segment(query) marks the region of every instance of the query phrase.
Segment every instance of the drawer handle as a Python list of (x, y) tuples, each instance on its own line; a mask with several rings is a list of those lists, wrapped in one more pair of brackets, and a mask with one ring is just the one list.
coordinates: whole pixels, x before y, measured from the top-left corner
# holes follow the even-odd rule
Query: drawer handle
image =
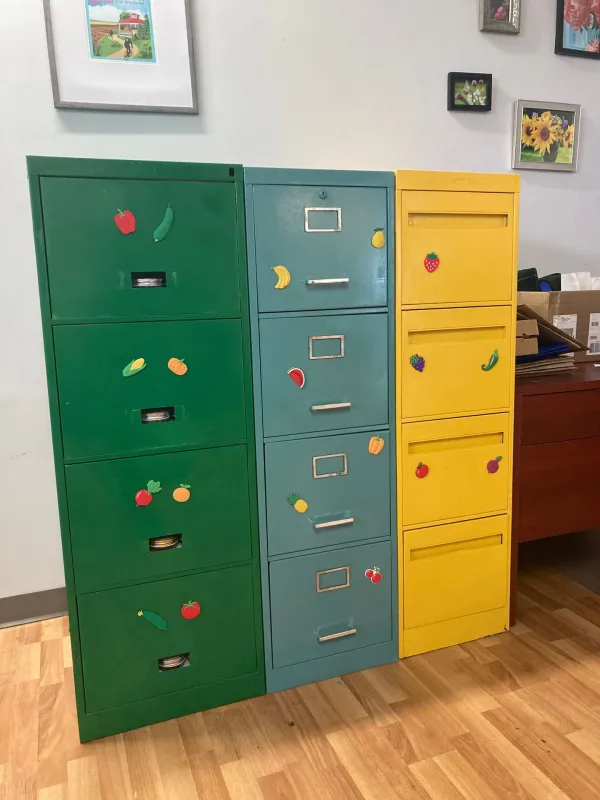
[(158, 552), (176, 549), (183, 547), (182, 538), (182, 534), (169, 534), (151, 538), (149, 540), (149, 552)]
[[(316, 593), (323, 593), (348, 588), (350, 587), (350, 567), (347, 566), (316, 572)], [(344, 583), (338, 585), (325, 588), (321, 587), (321, 580), (323, 576), (336, 574), (334, 573), (345, 573), (345, 578)]]
[(318, 641), (320, 643), (334, 640), (343, 638), (357, 634), (357, 629), (353, 628), (355, 629), (351, 629), (333, 634), (318, 637)]
[[(305, 232), (310, 233), (321, 233), (342, 232), (342, 211), (341, 207), (305, 207)], [(333, 228), (311, 228), (309, 214), (318, 212), (332, 212), (336, 214), (336, 226)]]
[(132, 288), (165, 288), (167, 285), (167, 272), (131, 272), (131, 282)]
[(322, 405), (315, 405), (311, 406), (311, 411), (327, 411), (343, 409), (351, 408), (351, 402), (345, 402), (341, 403), (338, 403)]
[(175, 409), (173, 406), (159, 408), (143, 409), (140, 411), (142, 424), (152, 424), (166, 422), (175, 421)]
[(342, 519), (319, 523), (314, 524), (315, 531), (322, 529), (354, 524), (355, 520), (353, 517), (348, 517)]
[(350, 283), (350, 279), (346, 277), (347, 278), (338, 278), (316, 279), (310, 279), (306, 281), (308, 286), (323, 286), (346, 285)]
[[(323, 360), (344, 358), (344, 353), (345, 339), (344, 335), (331, 335), (327, 336), (309, 336), (309, 360)], [(332, 341), (335, 340), (339, 340), (339, 354), (318, 356), (314, 355), (313, 350), (313, 343), (316, 341)]]
[[(346, 453), (341, 453), (315, 457), (312, 458), (313, 467), (313, 479), (321, 479), (326, 478), (339, 477), (348, 475), (348, 457)], [(336, 459), (339, 458), (343, 459), (343, 467), (341, 471), (333, 472), (328, 472), (320, 474), (318, 472), (319, 462), (331, 459)]]
[(498, 364), (499, 358), (499, 354), (498, 350), (494, 350), (493, 354), (491, 355), (489, 360), (487, 364), (482, 364), (481, 369), (486, 372), (490, 371)]
[(164, 672), (182, 668), (190, 666), (190, 657), (189, 653), (184, 653), (176, 655), (158, 658), (158, 668), (160, 672)]

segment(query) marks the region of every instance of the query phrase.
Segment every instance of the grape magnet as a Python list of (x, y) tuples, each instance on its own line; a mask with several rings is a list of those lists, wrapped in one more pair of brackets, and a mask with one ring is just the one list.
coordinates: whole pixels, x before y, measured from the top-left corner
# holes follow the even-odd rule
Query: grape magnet
[(420, 373), (423, 373), (426, 365), (425, 359), (417, 354), (415, 354), (410, 357), (410, 363), (413, 368)]

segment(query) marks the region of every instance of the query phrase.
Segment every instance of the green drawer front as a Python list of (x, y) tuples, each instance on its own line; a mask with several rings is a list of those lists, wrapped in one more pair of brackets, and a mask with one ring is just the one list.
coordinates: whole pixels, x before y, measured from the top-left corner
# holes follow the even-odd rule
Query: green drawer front
[(390, 451), (388, 434), (362, 433), (284, 442), (273, 442), (265, 445), (268, 548), (269, 555), (277, 555), (390, 535)]
[[(389, 543), (379, 543), (279, 561), (270, 563), (271, 623), (272, 634), (273, 668), (279, 668), (386, 642), (392, 640), (391, 595), (391, 547)], [(375, 585), (365, 574), (366, 570), (376, 568), (380, 569), (381, 581)]]
[[(257, 669), (252, 570), (250, 565), (80, 596), (78, 602), (86, 709), (88, 713), (252, 673)], [(163, 672), (159, 668), (159, 659), (189, 653), (189, 665)], [(183, 619), (182, 608), (189, 602), (199, 602), (201, 613), (194, 619)], [(166, 623), (166, 631), (156, 627), (153, 620)], [(184, 613), (194, 613), (190, 607)]]
[[(64, 452), (65, 459), (98, 458), (155, 451), (160, 448), (190, 447), (233, 443), (244, 439), (246, 434), (241, 325), (239, 320), (166, 322), (57, 326), (54, 333)], [(124, 368), (137, 358), (145, 358), (146, 368), (126, 378), (122, 373)], [(166, 414), (174, 414), (174, 420), (143, 423), (142, 419), (157, 408)], [(176, 374), (167, 367), (172, 358), (184, 360), (188, 371), (182, 375)]]
[[(388, 229), (386, 188), (367, 188), (328, 186), (280, 186), (256, 185), (252, 187), (255, 222), (256, 256), (260, 312), (387, 306), (387, 246), (394, 246), (391, 233)], [(275, 289), (279, 278), (272, 268), (284, 266), (290, 272), (291, 282), (284, 288)]]
[[(216, 183), (64, 178), (42, 178), (41, 183), (52, 318), (56, 320), (84, 318), (101, 319), (187, 314), (240, 314), (239, 292), (236, 188), (234, 184)], [(124, 236), (114, 221), (119, 209), (132, 212), (136, 221), (136, 232)], [(153, 234), (162, 221), (169, 203), (173, 211), (173, 223), (165, 238), (157, 242)], [(134, 288), (134, 283), (153, 272), (165, 286)]]
[[(251, 542), (247, 455), (246, 446), (239, 446), (67, 466), (66, 472), (71, 538), (77, 593), (92, 592), (117, 584), (167, 576), (172, 573), (188, 571), (251, 559)], [(160, 538), (176, 535), (181, 537), (175, 549), (155, 549), (161, 546)], [(160, 490), (151, 495), (146, 489), (150, 481), (160, 485)]]
[[(266, 437), (357, 427), (374, 427), (386, 425), (388, 420), (388, 314), (365, 314), (281, 319), (261, 319), (260, 336), (264, 433)], [(305, 380), (303, 388), (287, 374), (290, 369), (302, 370)], [(312, 358), (309, 356), (312, 338)]]

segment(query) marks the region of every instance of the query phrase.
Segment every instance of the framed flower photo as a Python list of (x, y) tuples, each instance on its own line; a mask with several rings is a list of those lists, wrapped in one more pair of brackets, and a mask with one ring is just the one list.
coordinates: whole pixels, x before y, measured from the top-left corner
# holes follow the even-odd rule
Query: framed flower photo
[(492, 74), (452, 72), (448, 74), (448, 111), (476, 112), (489, 112), (492, 107)]
[(479, 30), (486, 32), (508, 34), (517, 34), (520, 32), (521, 10), (521, 4), (522, 0), (479, 0), (480, 4), (479, 21)]
[(519, 100), (516, 105), (513, 157), (513, 169), (523, 169), (565, 171), (573, 172), (577, 170), (578, 151), (582, 107), (578, 105)]
[(557, 0), (557, 24), (555, 48), (555, 54), (596, 59), (600, 59), (600, 0)]
[(190, 15), (190, 0), (43, 0), (55, 108), (91, 109), (198, 114), (198, 105)]

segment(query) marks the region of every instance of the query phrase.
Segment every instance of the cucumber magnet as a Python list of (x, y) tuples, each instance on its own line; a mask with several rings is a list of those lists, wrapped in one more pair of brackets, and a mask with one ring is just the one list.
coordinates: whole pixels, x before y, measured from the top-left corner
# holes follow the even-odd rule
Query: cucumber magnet
[(494, 350), (493, 354), (491, 355), (487, 365), (482, 363), (481, 368), (482, 370), (488, 372), (492, 370), (498, 363), (499, 359), (499, 355), (498, 350)]
[(154, 232), (153, 237), (155, 242), (163, 241), (169, 233), (174, 220), (174, 213), (170, 203), (165, 212), (163, 220)]

